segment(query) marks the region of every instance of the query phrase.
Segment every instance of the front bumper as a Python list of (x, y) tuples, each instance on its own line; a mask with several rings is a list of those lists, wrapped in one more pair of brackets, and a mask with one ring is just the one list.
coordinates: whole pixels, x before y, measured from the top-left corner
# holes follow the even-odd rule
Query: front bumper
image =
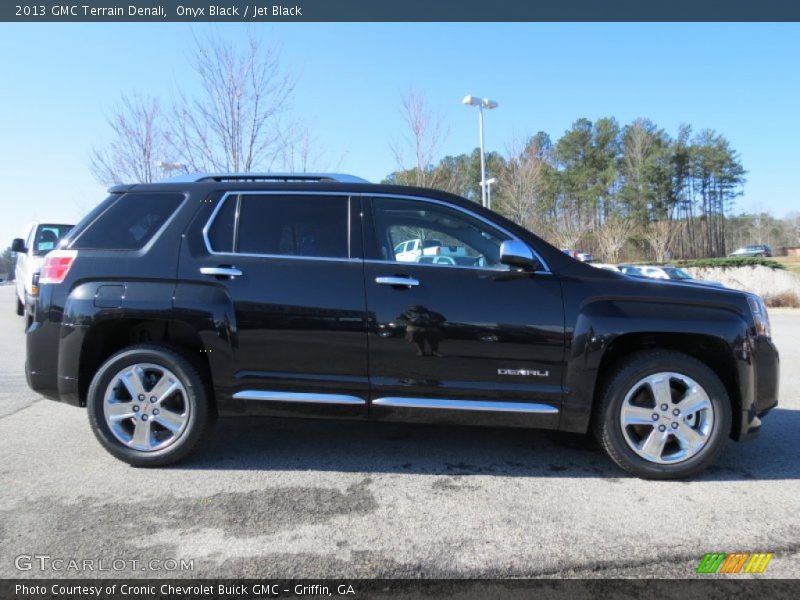
[(743, 390), (741, 412), (739, 426), (734, 429), (733, 436), (735, 440), (742, 441), (752, 439), (759, 432), (763, 417), (778, 404), (780, 369), (779, 353), (771, 339), (760, 337), (751, 338), (751, 350), (749, 354), (749, 385)]

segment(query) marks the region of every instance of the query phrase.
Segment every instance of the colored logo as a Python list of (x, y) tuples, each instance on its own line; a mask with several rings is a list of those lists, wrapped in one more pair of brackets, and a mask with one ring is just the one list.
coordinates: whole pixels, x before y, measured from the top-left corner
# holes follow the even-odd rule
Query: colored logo
[(774, 555), (771, 553), (706, 553), (696, 571), (698, 574), (729, 574), (752, 573), (763, 573)]

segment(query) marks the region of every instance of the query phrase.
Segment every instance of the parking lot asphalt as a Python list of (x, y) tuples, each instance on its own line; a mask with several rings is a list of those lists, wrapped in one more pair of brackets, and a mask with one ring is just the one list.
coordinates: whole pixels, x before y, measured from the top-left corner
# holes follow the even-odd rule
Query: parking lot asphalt
[[(109, 456), (95, 441), (84, 410), (38, 398), (25, 384), (23, 322), (13, 311), (13, 287), (2, 286), (0, 296), (0, 577), (510, 577), (691, 577), (706, 551), (772, 552), (776, 555), (762, 577), (799, 577), (800, 568), (800, 368), (800, 310), (772, 313), (773, 332), (782, 358), (781, 405), (765, 419), (761, 435), (749, 444), (730, 443), (718, 464), (694, 481), (649, 483), (620, 472), (589, 437), (535, 431), (408, 425), (257, 419), (219, 421), (206, 446), (181, 465), (158, 470), (133, 469)], [(21, 555), (47, 555), (53, 558), (123, 560), (126, 566), (113, 571), (17, 570), (15, 558)], [(193, 571), (143, 570), (143, 564), (152, 560), (193, 560)]]

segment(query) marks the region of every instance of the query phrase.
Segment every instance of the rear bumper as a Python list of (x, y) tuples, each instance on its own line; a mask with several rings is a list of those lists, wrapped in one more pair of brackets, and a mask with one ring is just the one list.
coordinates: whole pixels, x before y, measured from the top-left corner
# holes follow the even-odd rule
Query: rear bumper
[(42, 321), (34, 320), (26, 332), (26, 362), (25, 366), (27, 383), (31, 389), (49, 399), (63, 402), (77, 406), (80, 404), (76, 377), (65, 376), (65, 370), (59, 367), (59, 358), (62, 353), (76, 362), (79, 351), (64, 352), (61, 330), (61, 324), (46, 320)]

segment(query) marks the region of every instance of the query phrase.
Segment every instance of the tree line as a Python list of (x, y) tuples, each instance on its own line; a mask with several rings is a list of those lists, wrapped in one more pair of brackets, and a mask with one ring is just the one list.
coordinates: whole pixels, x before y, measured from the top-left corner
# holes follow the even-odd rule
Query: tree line
[[(593, 251), (603, 259), (614, 263), (622, 258), (645, 258), (659, 260), (724, 255), (742, 244), (759, 242), (790, 246), (800, 243), (797, 219), (788, 218), (765, 227), (766, 215), (734, 215), (734, 200), (742, 193), (746, 172), (737, 151), (722, 134), (706, 128), (695, 133), (689, 125), (683, 125), (673, 137), (649, 119), (640, 118), (623, 125), (611, 116), (593, 121), (580, 117), (558, 140), (541, 131), (525, 139), (512, 141), (505, 153), (489, 152), (486, 157), (487, 177), (498, 181), (492, 188), (492, 207), (521, 225), (541, 235), (559, 247)], [(417, 162), (397, 160), (399, 168), (385, 179), (389, 183), (431, 186), (480, 201), (480, 151), (429, 160), (444, 139), (437, 116), (427, 108), (420, 95), (411, 91), (403, 100), (402, 111), (409, 130), (404, 140), (407, 155)]]

